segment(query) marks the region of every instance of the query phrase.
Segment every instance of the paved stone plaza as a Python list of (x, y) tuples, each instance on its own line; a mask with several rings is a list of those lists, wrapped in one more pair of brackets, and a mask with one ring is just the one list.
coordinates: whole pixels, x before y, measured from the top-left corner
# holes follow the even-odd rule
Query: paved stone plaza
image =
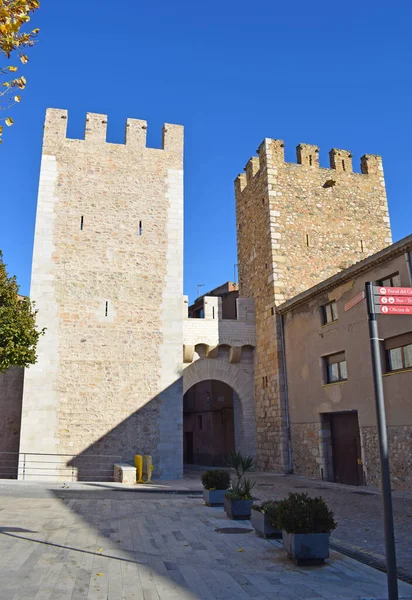
[[(0, 489), (0, 552), (1, 600), (109, 600), (256, 599), (382, 599), (386, 598), (386, 578), (382, 573), (333, 551), (325, 566), (298, 568), (285, 555), (279, 542), (262, 540), (251, 533), (234, 535), (216, 533), (216, 528), (234, 525), (225, 518), (222, 508), (206, 508), (199, 497), (186, 494), (159, 494), (130, 491), (108, 484), (69, 484), (65, 486), (18, 482), (0, 482)], [(400, 582), (400, 597), (412, 599), (412, 586)], [(246, 521), (235, 525), (249, 530), (250, 524)]]

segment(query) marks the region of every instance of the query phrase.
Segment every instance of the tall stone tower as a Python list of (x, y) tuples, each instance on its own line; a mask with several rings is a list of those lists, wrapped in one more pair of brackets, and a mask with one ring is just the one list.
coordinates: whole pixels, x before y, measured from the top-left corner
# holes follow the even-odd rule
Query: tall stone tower
[(113, 472), (113, 463), (132, 459), (135, 452), (152, 454), (157, 476), (174, 478), (182, 475), (182, 440), (183, 252), (183, 126), (164, 125), (162, 149), (146, 148), (146, 121), (127, 119), (125, 144), (106, 143), (106, 115), (88, 113), (84, 140), (66, 138), (67, 111), (48, 109), (46, 118), (37, 212), (32, 275), (31, 297), (37, 304), (39, 326), (48, 328), (38, 347), (38, 363), (25, 373), (20, 452), (68, 454), (67, 463), (77, 469), (79, 478), (88, 475), (83, 458), (92, 455), (111, 455), (108, 459), (90, 459), (87, 466), (93, 478), (107, 479)]
[(283, 141), (266, 138), (258, 150), (258, 156), (250, 159), (245, 168), (246, 173), (238, 176), (235, 182), (240, 297), (253, 297), (255, 301), (257, 334), (255, 356), (255, 402), (257, 437), (257, 459), (259, 468), (288, 471), (287, 431), (282, 354), (282, 334), (276, 306), (341, 270), (390, 244), (391, 236), (382, 163), (380, 156), (366, 155), (361, 158), (361, 174), (352, 172), (352, 156), (348, 151), (332, 149), (330, 153), (330, 169), (319, 168), (319, 148), (313, 145), (301, 144), (297, 147), (297, 164), (286, 163), (284, 159), (284, 145)]

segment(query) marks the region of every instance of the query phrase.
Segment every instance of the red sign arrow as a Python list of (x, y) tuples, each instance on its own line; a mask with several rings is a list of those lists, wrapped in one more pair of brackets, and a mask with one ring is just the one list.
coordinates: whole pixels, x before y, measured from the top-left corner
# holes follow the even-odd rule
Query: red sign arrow
[(375, 301), (377, 304), (392, 305), (412, 305), (412, 296), (375, 296)]
[(412, 296), (412, 287), (394, 287), (374, 286), (374, 293), (380, 295), (392, 296), (396, 295), (407, 296)]
[(381, 305), (383, 306), (379, 306), (379, 311), (381, 314), (390, 315), (412, 315), (412, 306), (408, 306), (388, 305)]
[(361, 292), (360, 292), (352, 298), (349, 302), (345, 304), (344, 308), (345, 312), (349, 310), (359, 303), (365, 298), (365, 292), (363, 291)]

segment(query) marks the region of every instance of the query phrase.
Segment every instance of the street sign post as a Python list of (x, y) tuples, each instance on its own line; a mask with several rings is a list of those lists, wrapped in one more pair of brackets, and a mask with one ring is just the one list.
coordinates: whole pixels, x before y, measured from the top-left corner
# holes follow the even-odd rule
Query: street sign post
[(379, 295), (394, 296), (412, 296), (412, 287), (396, 287), (374, 286), (371, 283), (371, 287), (373, 290), (373, 294)]
[[(394, 314), (389, 311), (398, 307), (406, 310), (407, 306), (397, 306), (377, 303), (374, 295), (392, 297), (400, 295), (405, 296), (410, 294), (405, 290), (410, 290), (412, 295), (412, 288), (386, 288), (382, 286), (377, 287), (368, 281), (365, 285), (365, 294), (367, 299), (368, 319), (374, 383), (377, 420), (380, 455), (382, 489), (383, 499), (387, 575), (388, 595), (389, 600), (398, 600), (398, 590), (393, 515), (388, 444), (381, 360), (376, 310), (382, 314)], [(397, 291), (402, 289), (402, 294)]]
[(376, 304), (401, 305), (412, 305), (412, 296), (377, 296), (375, 295), (374, 299)]
[(365, 291), (357, 294), (350, 301), (345, 304), (345, 312), (362, 302), (366, 296), (368, 315), (369, 331), (374, 383), (379, 445), (384, 516), (384, 524), (387, 574), (388, 600), (399, 600), (398, 591), (392, 500), (390, 477), (389, 455), (382, 372), (381, 358), (377, 320), (377, 314), (386, 315), (412, 315), (412, 288), (376, 286), (371, 282), (366, 282)]
[(344, 309), (346, 311), (348, 311), (355, 306), (364, 300), (365, 296), (365, 292), (361, 291), (350, 300), (349, 302), (345, 304)]
[(392, 315), (412, 315), (412, 306), (394, 305), (381, 305), (376, 307), (377, 311), (381, 314)]

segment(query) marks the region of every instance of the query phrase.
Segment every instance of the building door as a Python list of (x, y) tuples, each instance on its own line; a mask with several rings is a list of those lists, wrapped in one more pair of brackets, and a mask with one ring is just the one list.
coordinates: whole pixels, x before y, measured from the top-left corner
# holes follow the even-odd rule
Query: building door
[(334, 413), (330, 414), (332, 449), (334, 472), (334, 481), (340, 483), (352, 485), (362, 485), (363, 481), (361, 456), (360, 451), (360, 435), (357, 411), (343, 413)]

